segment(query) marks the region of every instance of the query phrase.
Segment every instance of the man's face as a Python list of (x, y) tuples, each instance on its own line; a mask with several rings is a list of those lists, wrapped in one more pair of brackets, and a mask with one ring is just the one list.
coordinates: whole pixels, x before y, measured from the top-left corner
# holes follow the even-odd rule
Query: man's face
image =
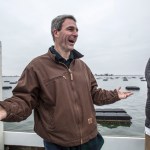
[(55, 30), (57, 31), (54, 31), (55, 39), (55, 45), (63, 50), (67, 52), (68, 51), (70, 51), (74, 49), (74, 45), (77, 39), (78, 35), (78, 29), (75, 21), (71, 19), (67, 19), (63, 22), (62, 27), (63, 28), (59, 31)]

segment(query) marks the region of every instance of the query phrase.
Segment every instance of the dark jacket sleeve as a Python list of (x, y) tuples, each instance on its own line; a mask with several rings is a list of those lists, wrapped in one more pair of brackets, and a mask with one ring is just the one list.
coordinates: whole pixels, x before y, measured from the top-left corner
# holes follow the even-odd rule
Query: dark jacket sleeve
[(0, 102), (0, 104), (7, 112), (7, 118), (3, 119), (3, 121), (10, 121), (8, 122), (14, 121), (12, 122), (18, 121), (16, 122), (24, 120), (32, 113), (32, 109), (36, 107), (38, 104), (38, 93), (39, 87), (37, 78), (35, 73), (32, 67), (27, 67), (22, 74), (19, 80), (17, 85), (12, 92), (13, 92), (13, 96), (12, 97)]
[(145, 76), (147, 83), (147, 98), (145, 112), (146, 116), (145, 125), (146, 127), (150, 128), (150, 59), (149, 59), (145, 69)]
[(150, 88), (150, 57), (149, 59), (146, 66), (145, 73), (145, 79), (146, 77), (148, 87)]

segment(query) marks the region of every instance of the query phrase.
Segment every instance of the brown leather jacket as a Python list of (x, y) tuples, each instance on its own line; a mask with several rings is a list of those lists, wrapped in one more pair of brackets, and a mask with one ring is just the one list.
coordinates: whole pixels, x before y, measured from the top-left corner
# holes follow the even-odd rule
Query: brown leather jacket
[[(34, 108), (34, 117), (35, 123), (34, 128), (36, 133), (44, 139), (51, 142), (64, 146), (74, 146), (79, 145), (88, 141), (93, 138), (97, 135), (97, 121), (96, 123), (94, 104), (101, 105), (113, 103), (119, 99), (118, 95), (116, 90), (112, 91), (103, 90), (99, 88), (93, 75), (90, 70), (87, 66), (82, 60), (78, 59), (74, 59), (71, 63), (69, 69), (63, 64), (56, 62), (55, 57), (49, 50), (47, 53), (32, 60), (23, 72), (20, 78), (16, 87), (14, 88), (12, 97), (0, 103), (1, 106), (7, 110), (8, 116), (2, 121), (21, 121), (27, 118), (31, 113)], [(75, 54), (80, 58), (81, 54), (76, 51), (75, 50)]]

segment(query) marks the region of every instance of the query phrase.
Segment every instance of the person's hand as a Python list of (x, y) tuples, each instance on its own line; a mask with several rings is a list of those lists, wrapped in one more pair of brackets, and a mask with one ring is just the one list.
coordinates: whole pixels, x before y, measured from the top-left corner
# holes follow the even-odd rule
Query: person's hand
[(5, 117), (6, 119), (7, 114), (6, 110), (0, 106), (0, 120), (4, 119)]
[(125, 91), (121, 91), (121, 87), (119, 87), (117, 91), (118, 93), (119, 98), (121, 99), (125, 99), (130, 96), (134, 94), (131, 92)]

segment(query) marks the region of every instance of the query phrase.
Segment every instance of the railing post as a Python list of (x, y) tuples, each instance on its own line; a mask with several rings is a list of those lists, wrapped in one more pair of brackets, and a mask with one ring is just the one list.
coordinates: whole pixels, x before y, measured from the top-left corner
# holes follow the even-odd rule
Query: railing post
[[(0, 101), (2, 101), (2, 49), (1, 40), (0, 43)], [(4, 144), (3, 131), (3, 122), (0, 121), (0, 150), (4, 150)]]

